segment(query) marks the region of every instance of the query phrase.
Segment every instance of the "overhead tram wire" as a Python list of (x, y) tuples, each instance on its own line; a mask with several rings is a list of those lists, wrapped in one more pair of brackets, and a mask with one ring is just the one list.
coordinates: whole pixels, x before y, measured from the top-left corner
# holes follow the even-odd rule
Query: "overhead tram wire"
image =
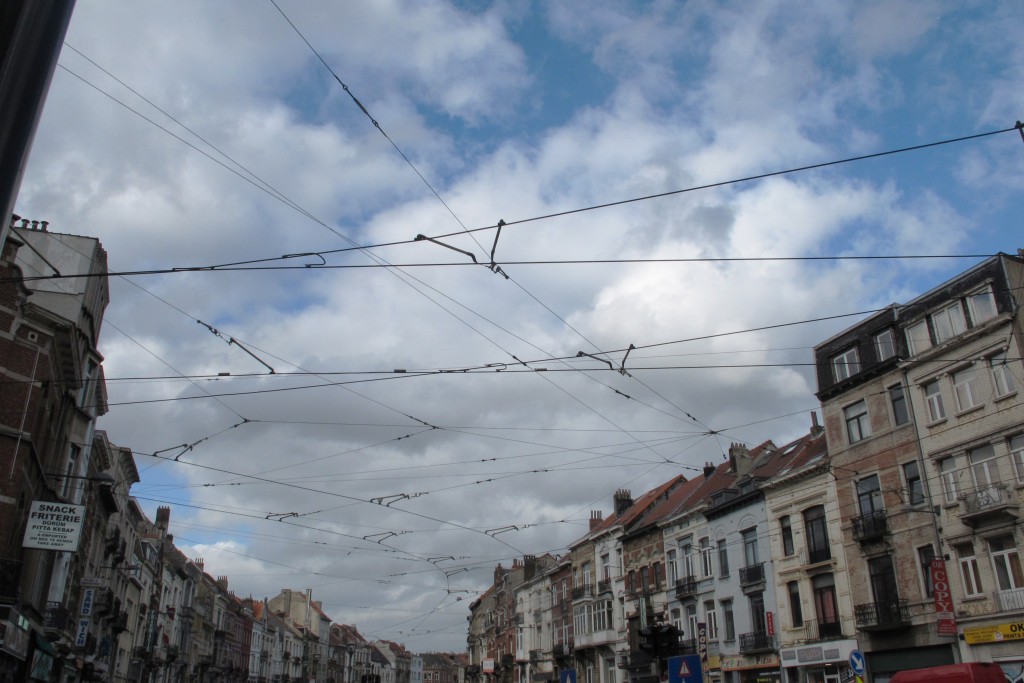
[[(360, 101), (274, 0), (269, 0), (291, 27), (363, 113), (395, 149), (462, 228), (463, 234), (468, 234), (482, 251), (487, 252), (484, 248), (437, 191), (416, 167), (408, 157), (390, 137)], [(491, 270), (512, 281), (520, 289), (594, 349), (598, 347), (560, 315), (506, 273), (495, 266), (492, 251), (491, 260)], [(580, 398), (546, 377), (541, 377), (545, 382), (561, 391), (592, 411), (597, 416), (629, 435), (628, 431), (615, 424), (611, 419), (587, 404)], [(542, 352), (546, 351), (527, 341), (530, 346)], [(696, 421), (688, 412), (681, 411), (692, 420)], [(516, 356), (506, 351), (514, 360)], [(497, 343), (492, 341), (496, 347), (501, 348)], [(524, 341), (519, 335), (512, 335)], [(698, 422), (704, 428), (710, 428)], [(604, 385), (608, 388), (614, 390), (611, 386)], [(605, 384), (595, 379), (600, 384)], [(637, 439), (637, 443), (643, 443)]]

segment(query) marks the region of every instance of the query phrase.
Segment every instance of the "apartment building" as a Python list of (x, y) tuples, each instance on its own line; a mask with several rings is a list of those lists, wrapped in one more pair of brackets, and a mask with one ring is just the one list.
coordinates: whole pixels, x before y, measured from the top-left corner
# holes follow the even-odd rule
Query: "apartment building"
[(857, 636), (874, 680), (883, 682), (897, 670), (960, 661), (999, 661), (1009, 669), (1022, 663), (1008, 634), (1024, 614), (1024, 576), (1019, 549), (1024, 542), (1019, 511), (1024, 480), (1024, 410), (1017, 392), (1022, 383), (1020, 306), (1024, 279), (1024, 260), (1000, 253), (904, 304), (894, 304), (815, 347), (818, 386), (843, 522), (844, 545), (850, 572)]

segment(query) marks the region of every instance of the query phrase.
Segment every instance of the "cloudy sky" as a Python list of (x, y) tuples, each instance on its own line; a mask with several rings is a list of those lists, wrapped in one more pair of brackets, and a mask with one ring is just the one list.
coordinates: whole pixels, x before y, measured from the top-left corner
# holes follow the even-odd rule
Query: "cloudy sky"
[[(16, 210), (57, 232), (99, 237), (114, 272), (165, 271), (113, 278), (101, 344), (111, 405), (99, 426), (137, 454), (143, 481), (132, 489), (149, 512), (170, 503), (176, 542), (242, 595), (273, 596), (280, 588), (311, 589), (333, 619), (417, 650), (464, 650), (467, 608), (501, 562), (560, 549), (584, 532), (591, 509), (609, 513), (615, 489), (643, 490), (721, 459), (731, 442), (788, 441), (806, 430), (816, 406), (811, 348), (867, 311), (913, 297), (992, 253), (1020, 248), (1024, 145), (1013, 124), (1024, 115), (1024, 5), (1016, 2), (464, 2), (384, 0), (356, 3), (267, 0), (157, 3), (78, 0)], [(739, 183), (730, 181), (985, 133), (991, 136)]]

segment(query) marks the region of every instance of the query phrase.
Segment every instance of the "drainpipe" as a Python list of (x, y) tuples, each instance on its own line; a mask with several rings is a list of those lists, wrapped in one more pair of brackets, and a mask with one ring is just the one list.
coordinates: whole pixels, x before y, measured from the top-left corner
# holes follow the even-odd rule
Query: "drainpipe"
[[(904, 367), (901, 371), (901, 382), (906, 391), (906, 401), (910, 418), (914, 426), (918, 466), (921, 475), (929, 510), (916, 512), (924, 512), (930, 515), (936, 542), (937, 557), (942, 558), (944, 562), (949, 560), (948, 554), (943, 550), (944, 546), (938, 519), (940, 514), (941, 506), (935, 504), (929, 483), (930, 476), (925, 476), (930, 472), (926, 468), (919, 424), (914, 409), (914, 404), (910, 394), (911, 390), (906, 370)], [(959, 644), (959, 636), (954, 636), (953, 653), (955, 663), (961, 663), (963, 659)], [(950, 590), (950, 603), (952, 606), (952, 594)], [(947, 568), (947, 578), (949, 573)]]

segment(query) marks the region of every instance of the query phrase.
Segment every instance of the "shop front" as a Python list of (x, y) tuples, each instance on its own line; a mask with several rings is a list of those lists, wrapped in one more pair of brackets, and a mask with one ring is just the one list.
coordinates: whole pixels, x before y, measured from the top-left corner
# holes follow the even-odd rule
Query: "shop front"
[(1003, 669), (1004, 674), (1010, 683), (1024, 683), (1024, 619), (981, 626), (963, 628), (963, 643), (966, 650), (963, 658), (967, 661), (997, 662)]
[(785, 683), (837, 683), (852, 678), (849, 666), (850, 654), (857, 649), (857, 641), (852, 639), (836, 641), (781, 650), (782, 667), (785, 672)]
[(721, 659), (723, 678), (723, 683), (781, 683), (780, 656), (772, 653), (760, 655), (723, 655)]

